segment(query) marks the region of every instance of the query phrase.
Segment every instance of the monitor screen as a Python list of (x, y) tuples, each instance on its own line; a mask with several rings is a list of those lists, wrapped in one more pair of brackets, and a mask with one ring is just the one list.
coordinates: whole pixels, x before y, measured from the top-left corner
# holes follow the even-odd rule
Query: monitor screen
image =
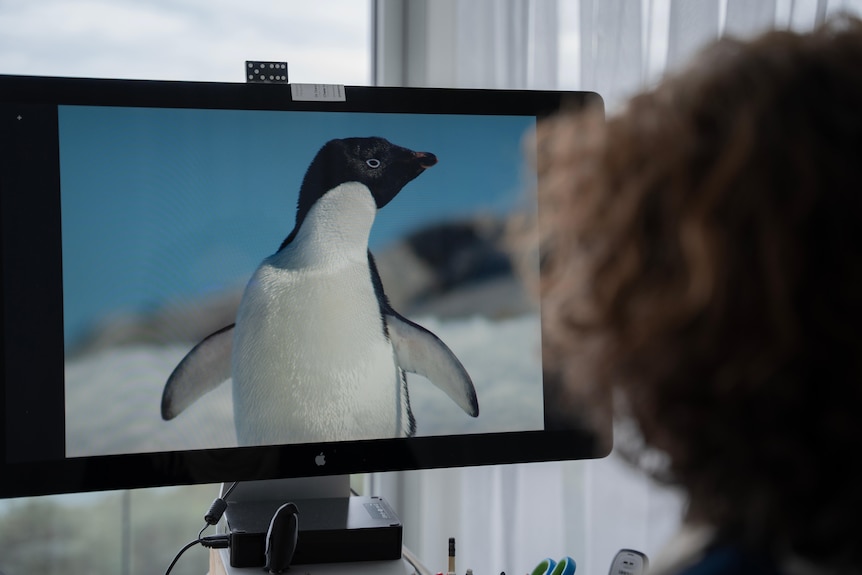
[(581, 106), (601, 101), (592, 93), (337, 87), (338, 98), (300, 97), (296, 86), (68, 79), (0, 76), (0, 197), (2, 212), (2, 295), (3, 411), (0, 497), (149, 486), (594, 457), (606, 455), (609, 420), (597, 423), (561, 409), (542, 367), (539, 304), (524, 287), (537, 279), (539, 253), (517, 266), (510, 248), (513, 227), (524, 213), (535, 212), (535, 176), (526, 163), (535, 122), (564, 105)]

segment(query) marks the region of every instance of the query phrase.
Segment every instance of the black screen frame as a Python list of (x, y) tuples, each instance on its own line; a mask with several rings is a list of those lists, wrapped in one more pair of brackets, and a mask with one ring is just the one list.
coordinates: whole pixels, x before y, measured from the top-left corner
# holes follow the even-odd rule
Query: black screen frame
[[(63, 387), (62, 266), (59, 196), (59, 152), (57, 141), (27, 135), (57, 132), (57, 105), (72, 105), (222, 109), (501, 115), (532, 114), (539, 120), (565, 107), (601, 106), (601, 97), (591, 92), (483, 90), (346, 86), (344, 101), (293, 101), (289, 85), (89, 79), (18, 76), (0, 76), (0, 207), (2, 218), (2, 318), (3, 389), (0, 399), (5, 424), (0, 427), (0, 498), (171, 485), (402, 470), (605, 457), (611, 447), (584, 430), (573, 429), (361, 441), (64, 458), (63, 436), (52, 432), (64, 416), (63, 392), (47, 396), (42, 389)], [(42, 452), (55, 454), (53, 459), (31, 458), (35, 441)], [(326, 455), (326, 467), (313, 463), (320, 452)], [(36, 267), (31, 262), (35, 255), (50, 264)]]

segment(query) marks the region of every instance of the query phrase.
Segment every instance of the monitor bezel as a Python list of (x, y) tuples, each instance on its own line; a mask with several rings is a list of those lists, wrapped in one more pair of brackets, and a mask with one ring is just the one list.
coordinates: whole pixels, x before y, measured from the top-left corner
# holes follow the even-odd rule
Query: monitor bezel
[[(37, 432), (40, 424), (37, 417), (28, 424), (31, 430), (9, 430), (10, 398), (27, 362), (54, 361), (62, 365), (63, 357), (44, 357), (42, 349), (36, 347), (43, 334), (38, 328), (25, 328), (22, 315), (17, 299), (57, 296), (51, 292), (35, 293), (24, 282), (6, 282), (14, 271), (3, 247), (2, 353), (4, 361), (3, 392), (0, 398), (6, 423), (0, 429), (0, 498), (185, 484), (192, 484), (449, 467), (595, 458), (608, 455), (610, 444), (578, 429), (368, 440), (332, 443), (302, 444), (84, 457), (10, 463), (7, 454), (15, 433)], [(345, 86), (345, 101), (293, 101), (289, 84), (222, 83), (66, 78), (27, 76), (0, 76), (0, 109), (7, 111), (14, 105), (49, 106), (68, 105), (349, 112), (503, 115), (528, 114), (541, 119), (565, 107), (601, 106), (601, 98), (594, 92), (376, 87)], [(3, 227), (42, 226), (49, 231), (60, 222), (33, 214), (19, 216), (4, 209)], [(43, 316), (28, 319), (33, 325), (46, 324), (59, 313), (62, 326), (62, 293), (58, 305), (37, 308)], [(59, 193), (59, 167), (45, 166), (41, 186), (56, 185), (57, 190), (43, 190), (45, 194)], [(0, 136), (0, 161), (15, 161), (9, 140)], [(325, 454), (325, 466), (314, 463), (320, 453)], [(5, 117), (0, 124), (8, 128), (15, 118)], [(60, 273), (62, 261), (54, 261), (51, 266)], [(0, 174), (0, 193), (5, 195), (3, 178)]]

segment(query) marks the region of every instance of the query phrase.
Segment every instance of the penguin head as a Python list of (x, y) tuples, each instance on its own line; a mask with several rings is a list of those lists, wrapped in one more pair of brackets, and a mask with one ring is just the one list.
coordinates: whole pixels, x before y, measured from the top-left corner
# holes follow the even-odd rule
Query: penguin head
[(320, 149), (306, 172), (299, 195), (296, 228), (300, 225), (305, 215), (314, 203), (327, 192), (341, 184), (349, 182), (363, 183), (370, 191), (379, 210), (387, 205), (405, 185), (437, 162), (436, 155), (426, 152), (417, 152), (393, 144), (384, 138), (376, 137), (359, 137), (330, 140)]

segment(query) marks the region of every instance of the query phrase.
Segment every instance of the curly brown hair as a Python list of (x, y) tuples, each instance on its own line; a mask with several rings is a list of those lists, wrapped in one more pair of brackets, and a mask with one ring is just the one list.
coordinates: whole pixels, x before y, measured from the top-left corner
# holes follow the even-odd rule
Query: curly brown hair
[(861, 21), (842, 16), (807, 34), (775, 30), (751, 41), (721, 40), (701, 53), (692, 66), (633, 99), (606, 122), (599, 113), (565, 114), (541, 125), (538, 132), (539, 218), (542, 247), (541, 286), (547, 360), (559, 371), (572, 391), (617, 392), (626, 415), (636, 422), (645, 445), (667, 455), (667, 475), (689, 495), (689, 519), (709, 523), (736, 541), (775, 553), (791, 552), (837, 565), (848, 564), (862, 542), (862, 468), (853, 460), (862, 442), (862, 44)]

